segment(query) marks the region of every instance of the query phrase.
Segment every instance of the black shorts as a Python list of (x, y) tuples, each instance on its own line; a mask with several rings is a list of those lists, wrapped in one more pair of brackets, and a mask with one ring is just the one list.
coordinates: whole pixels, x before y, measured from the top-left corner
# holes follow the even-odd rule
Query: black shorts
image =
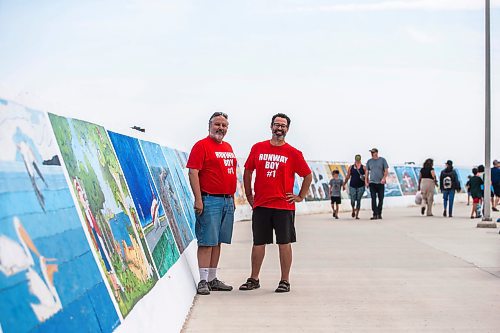
[(498, 197), (500, 197), (500, 184), (495, 184), (493, 185), (494, 191), (494, 195)]
[(276, 236), (276, 244), (286, 244), (296, 242), (296, 234), (294, 225), (295, 215), (295, 210), (287, 210), (262, 207), (256, 207), (253, 209), (252, 220), (253, 239), (254, 245), (273, 244), (273, 228)]
[(341, 204), (341, 197), (333, 197), (332, 195), (331, 200), (331, 204), (338, 203), (336, 204)]

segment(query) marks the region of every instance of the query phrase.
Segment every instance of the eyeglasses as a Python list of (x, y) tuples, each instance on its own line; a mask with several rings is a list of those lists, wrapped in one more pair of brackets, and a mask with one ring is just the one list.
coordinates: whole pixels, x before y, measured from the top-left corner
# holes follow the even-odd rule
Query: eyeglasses
[(222, 112), (214, 112), (210, 118), (209, 120), (211, 120), (216, 117), (221, 116), (225, 118), (226, 119), (228, 119), (228, 115), (226, 113)]
[(288, 127), (288, 125), (284, 124), (276, 123), (271, 124), (274, 125), (272, 126), (278, 128), (282, 128), (284, 129)]

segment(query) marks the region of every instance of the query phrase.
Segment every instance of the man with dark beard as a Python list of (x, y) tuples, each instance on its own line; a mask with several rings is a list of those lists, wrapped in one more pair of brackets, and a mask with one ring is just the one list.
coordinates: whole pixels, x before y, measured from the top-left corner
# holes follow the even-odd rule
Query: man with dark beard
[[(250, 276), (244, 284), (240, 286), (240, 290), (252, 290), (260, 287), (259, 278), (260, 269), (265, 255), (265, 245), (273, 243), (273, 229), (276, 235), (276, 243), (278, 243), (281, 268), (281, 279), (275, 292), (290, 292), (289, 274), (292, 261), (292, 250), (291, 243), (296, 241), (296, 237), (294, 225), (295, 209), (295, 202), (301, 202), (305, 197), (312, 180), (312, 174), (301, 152), (284, 141), (290, 125), (290, 119), (286, 114), (278, 113), (272, 117), (271, 126), (272, 138), (254, 145), (245, 164), (244, 179), (244, 184), (247, 200), (253, 209), (252, 220), (253, 244), (251, 258), (252, 271)], [(293, 194), (294, 181), (296, 173), (305, 179), (298, 194)], [(252, 175), (254, 170), (256, 171), (255, 186), (255, 198), (252, 189)]]
[(197, 293), (201, 295), (208, 295), (212, 291), (232, 291), (232, 287), (217, 279), (216, 274), (222, 243), (231, 244), (234, 216), (234, 194), (236, 190), (236, 159), (230, 144), (223, 140), (228, 128), (228, 115), (222, 112), (216, 112), (209, 118), (209, 135), (195, 144), (192, 149), (187, 163), (190, 183), (195, 199), (194, 208), (196, 215), (195, 231), (198, 243), (198, 249), (197, 253), (200, 276), (200, 281), (197, 288)]

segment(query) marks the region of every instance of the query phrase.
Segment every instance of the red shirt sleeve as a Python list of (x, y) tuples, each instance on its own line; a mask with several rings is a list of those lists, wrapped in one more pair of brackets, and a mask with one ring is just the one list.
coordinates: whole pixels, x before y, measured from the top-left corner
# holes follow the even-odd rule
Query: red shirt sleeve
[(203, 169), (203, 166), (206, 152), (201, 142), (197, 142), (193, 147), (190, 153), (186, 167), (191, 169), (195, 169), (199, 170)]
[(297, 150), (295, 165), (295, 171), (300, 177), (304, 177), (310, 174), (311, 170), (305, 160), (301, 151)]
[(254, 156), (255, 156), (256, 145), (254, 145), (251, 149), (250, 153), (245, 163), (244, 168), (251, 171), (255, 170), (255, 160)]

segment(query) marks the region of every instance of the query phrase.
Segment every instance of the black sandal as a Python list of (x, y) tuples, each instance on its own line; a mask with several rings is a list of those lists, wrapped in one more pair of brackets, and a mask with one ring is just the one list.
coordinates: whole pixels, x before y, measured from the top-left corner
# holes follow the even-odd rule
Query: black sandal
[(285, 280), (281, 280), (275, 292), (280, 293), (289, 292), (290, 290), (290, 284), (289, 282)]
[(248, 278), (246, 282), (239, 287), (239, 290), (248, 291), (248, 290), (252, 290), (260, 288), (259, 280), (254, 279), (252, 278)]

